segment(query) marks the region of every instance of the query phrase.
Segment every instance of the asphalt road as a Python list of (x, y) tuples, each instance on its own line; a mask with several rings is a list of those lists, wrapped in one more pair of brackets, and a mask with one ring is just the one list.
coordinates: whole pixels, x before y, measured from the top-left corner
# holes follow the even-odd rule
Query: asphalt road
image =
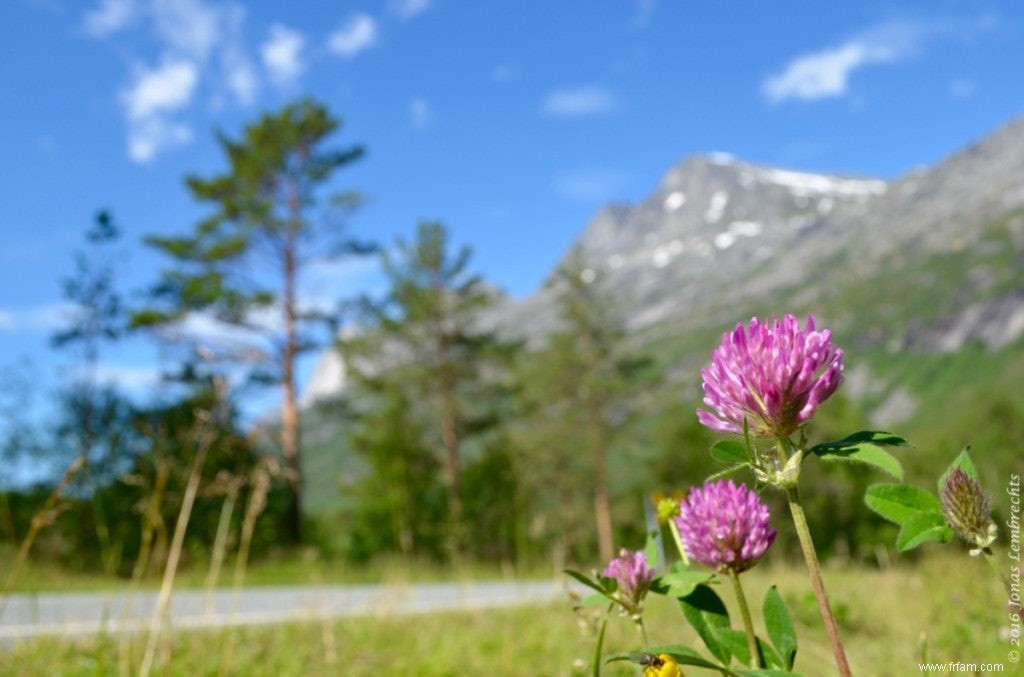
[[(205, 628), (235, 625), (253, 625), (360, 615), (379, 616), (410, 614), (446, 610), (488, 608), (566, 599), (566, 590), (560, 582), (544, 581), (449, 583), (394, 585), (308, 586), (245, 588), (235, 602), (230, 590), (218, 590), (211, 596), (200, 590), (183, 590), (172, 593), (168, 626), (175, 628)], [(147, 627), (156, 606), (157, 591), (139, 591), (131, 600), (125, 592), (12, 594), (0, 622), (0, 643), (45, 635), (74, 636), (137, 630)]]

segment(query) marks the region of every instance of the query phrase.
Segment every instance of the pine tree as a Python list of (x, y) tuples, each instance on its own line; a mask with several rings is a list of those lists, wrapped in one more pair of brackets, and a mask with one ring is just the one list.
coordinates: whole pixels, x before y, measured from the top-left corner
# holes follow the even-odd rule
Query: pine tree
[(561, 327), (547, 337), (544, 348), (524, 355), (521, 370), (526, 411), (519, 440), (531, 452), (525, 462), (545, 468), (545, 475), (558, 475), (545, 490), (556, 492), (565, 540), (559, 558), (571, 551), (578, 519), (573, 503), (583, 493), (589, 494), (601, 558), (609, 561), (614, 554), (610, 478), (608, 468), (609, 451), (634, 412), (630, 401), (648, 360), (629, 355), (624, 327), (616, 312), (617, 305), (604, 285), (598, 269), (587, 267), (578, 253), (559, 268), (555, 278)]
[[(83, 460), (85, 466), (75, 481), (90, 497), (95, 527), (105, 568), (110, 572), (116, 564), (117, 548), (110, 536), (107, 511), (97, 490), (127, 469), (131, 461), (134, 433), (131, 428), (132, 406), (113, 385), (100, 383), (98, 368), (103, 345), (118, 340), (124, 332), (126, 320), (121, 296), (117, 289), (115, 267), (119, 254), (115, 248), (121, 235), (108, 211), (99, 211), (93, 225), (85, 234), (89, 248), (75, 252), (75, 273), (62, 281), (64, 299), (72, 306), (66, 326), (51, 335), (51, 346), (73, 354), (68, 383), (56, 393), (58, 405), (54, 445), (58, 455), (65, 451)], [(70, 458), (58, 458), (58, 466), (62, 467), (71, 462)]]
[(339, 150), (323, 146), (341, 124), (321, 104), (307, 98), (265, 115), (245, 128), (242, 138), (234, 140), (221, 133), (217, 138), (229, 164), (227, 172), (207, 178), (189, 176), (186, 183), (194, 198), (213, 207), (213, 214), (197, 224), (193, 233), (183, 237), (149, 237), (146, 242), (173, 259), (173, 267), (164, 272), (154, 292), (156, 306), (135, 314), (135, 326), (165, 326), (202, 312), (252, 339), (234, 347), (226, 357), (261, 365), (254, 373), (262, 381), (280, 386), (282, 399), (280, 443), (291, 494), (287, 536), (294, 542), (302, 541), (302, 467), (295, 369), (299, 355), (318, 346), (316, 329), (325, 327), (325, 312), (303, 306), (298, 294), (301, 277), (309, 262), (335, 256), (370, 253), (374, 248), (351, 237), (338, 217), (358, 202), (356, 193), (335, 194), (326, 199), (334, 209), (325, 216), (316, 209), (325, 200), (324, 190), (336, 171), (363, 157), (361, 145)]
[(494, 293), (487, 289), (479, 276), (468, 273), (471, 250), (465, 246), (452, 254), (445, 225), (437, 222), (420, 223), (414, 243), (397, 242), (397, 256), (382, 254), (383, 269), (389, 281), (389, 292), (382, 303), (367, 303), (369, 323), (360, 338), (349, 343), (347, 350), (350, 367), (360, 378), (387, 379), (405, 390), (423, 422), (431, 448), (438, 450), (448, 519), (447, 548), (449, 555), (458, 559), (465, 553), (467, 534), (461, 479), (466, 441), (495, 423), (492, 405), (500, 395), (501, 385), (496, 376), (502, 360), (506, 360), (515, 346), (503, 342), (481, 326), (481, 312), (493, 303)]

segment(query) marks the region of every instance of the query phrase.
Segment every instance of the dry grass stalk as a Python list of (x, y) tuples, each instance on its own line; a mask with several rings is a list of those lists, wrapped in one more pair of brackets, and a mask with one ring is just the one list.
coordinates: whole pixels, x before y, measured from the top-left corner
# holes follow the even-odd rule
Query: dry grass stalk
[(18, 553), (7, 578), (3, 595), (0, 599), (0, 619), (2, 617), (16, 581), (32, 546), (36, 538), (41, 530), (54, 522), (59, 515), (67, 506), (62, 501), (64, 493), (72, 482), (75, 476), (85, 464), (86, 460), (84, 456), (79, 456), (70, 465), (65, 472), (61, 481), (53, 490), (40, 510), (32, 518), (29, 529), (20, 546)]
[(226, 495), (220, 514), (212, 552), (210, 568), (205, 581), (206, 599), (206, 612), (209, 616), (214, 612), (215, 590), (227, 547), (230, 524), (239, 492), (244, 483), (244, 479), (223, 471), (217, 475), (216, 489)]
[(213, 411), (198, 411), (196, 415), (197, 419), (197, 452), (190, 470), (186, 487), (175, 528), (156, 607), (152, 616), (146, 648), (140, 671), (140, 677), (148, 677), (153, 667), (157, 646), (168, 609), (178, 564), (183, 546), (185, 534), (198, 491), (203, 467), (210, 448), (215, 440), (225, 415), (225, 381), (221, 378), (215, 378), (216, 397)]
[[(236, 557), (232, 591), (230, 617), (234, 617), (245, 578), (248, 560), (254, 529), (257, 519), (266, 507), (268, 494), (271, 486), (271, 477), (279, 473), (279, 469), (275, 460), (268, 458), (263, 458), (253, 471), (249, 495), (243, 521), (238, 552)], [(229, 674), (233, 657), (234, 634), (230, 633), (224, 645), (219, 674)]]
[[(140, 549), (134, 564), (128, 592), (119, 622), (119, 653), (120, 675), (127, 676), (130, 672), (131, 659), (130, 652), (130, 638), (124, 627), (133, 606), (139, 583), (150, 564), (154, 534), (159, 532), (166, 535), (166, 527), (160, 509), (169, 476), (169, 466), (166, 460), (157, 454), (155, 464), (155, 474), (152, 488), (147, 497), (135, 506), (142, 515), (142, 530), (140, 538)], [(137, 475), (124, 478), (126, 483), (142, 485), (146, 481)]]

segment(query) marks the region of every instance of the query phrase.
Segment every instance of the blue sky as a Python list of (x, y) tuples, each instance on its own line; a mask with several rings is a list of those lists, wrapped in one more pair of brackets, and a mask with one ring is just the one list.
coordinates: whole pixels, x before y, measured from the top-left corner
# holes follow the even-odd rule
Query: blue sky
[[(0, 343), (5, 365), (27, 364), (41, 401), (56, 384), (61, 360), (45, 344), (66, 313), (58, 286), (97, 209), (111, 209), (126, 236), (119, 283), (130, 292), (152, 283), (162, 261), (139, 243), (143, 235), (185, 233), (203, 214), (182, 186), (185, 173), (211, 174), (224, 168), (212, 131), (237, 135), (246, 122), (301, 95), (314, 95), (345, 121), (336, 142), (366, 144), (367, 158), (338, 176), (336, 187), (362, 190), (369, 203), (351, 219), (352, 233), (386, 243), (411, 233), (419, 219), (442, 219), (458, 241), (474, 246), (476, 268), (515, 297), (536, 289), (597, 208), (610, 201), (638, 202), (670, 166), (694, 152), (726, 151), (746, 160), (810, 171), (851, 173), (888, 178), (936, 161), (1024, 113), (1024, 3), (966, 2), (721, 3), (655, 0), (382, 0), (376, 2), (161, 0), (9, 0), (0, 5), (0, 37), (9, 63), (1, 72), (3, 208), (0, 212)], [(153, 348), (136, 341), (105, 352), (103, 372), (138, 390), (151, 385), (155, 367)], [(372, 270), (365, 264), (322, 268), (306, 282), (305, 293), (317, 299), (348, 295), (373, 282)]]

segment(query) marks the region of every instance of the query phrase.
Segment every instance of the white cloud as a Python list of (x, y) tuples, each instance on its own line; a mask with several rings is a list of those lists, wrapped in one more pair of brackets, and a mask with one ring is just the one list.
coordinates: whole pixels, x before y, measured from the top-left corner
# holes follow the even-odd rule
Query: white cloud
[(227, 5), (220, 7), (206, 3), (201, 0), (152, 0), (152, 7), (155, 30), (167, 48), (200, 61), (205, 60), (224, 37), (224, 28), (228, 17), (226, 13), (234, 9), (235, 5)]
[(106, 38), (137, 23), (144, 28), (146, 37), (156, 42), (156, 58), (136, 59), (126, 83), (120, 89), (118, 97), (127, 125), (127, 145), (129, 157), (136, 162), (151, 162), (161, 150), (188, 143), (193, 137), (193, 131), (184, 118), (202, 93), (215, 111), (227, 100), (246, 105), (253, 103), (261, 83), (245, 46), (243, 30), (246, 13), (245, 6), (237, 1), (213, 2), (206, 0), (103, 0), (83, 18), (84, 31), (96, 38)]
[(88, 35), (95, 38), (104, 38), (123, 30), (137, 18), (138, 8), (134, 0), (101, 0), (98, 6), (87, 12), (83, 21), (83, 28)]
[(223, 79), (223, 87), (231, 93), (236, 101), (244, 106), (254, 102), (259, 85), (259, 80), (254, 68), (245, 51), (243, 36), (243, 28), (245, 17), (245, 9), (240, 5), (226, 5), (223, 10), (221, 17), (223, 28), (223, 34), (220, 40), (220, 74)]
[(410, 19), (427, 10), (430, 5), (430, 0), (389, 0), (388, 7), (390, 11), (403, 19)]
[(137, 390), (152, 389), (161, 383), (161, 373), (158, 368), (149, 366), (141, 366), (107, 363), (97, 364), (96, 370), (93, 375), (95, 383), (107, 386), (115, 386), (129, 390)]
[(542, 111), (549, 116), (558, 117), (581, 117), (601, 114), (609, 112), (616, 106), (616, 99), (614, 95), (608, 88), (597, 85), (587, 85), (561, 88), (550, 92), (542, 103)]
[(866, 64), (892, 60), (892, 56), (884, 52), (870, 52), (863, 44), (849, 43), (840, 47), (801, 57), (792, 61), (782, 73), (766, 80), (762, 86), (762, 90), (769, 100), (776, 103), (789, 99), (810, 100), (842, 96), (846, 94), (850, 75), (856, 69)]
[(228, 91), (232, 93), (237, 101), (244, 105), (250, 105), (255, 99), (256, 93), (259, 87), (259, 80), (249, 60), (242, 53), (232, 50), (225, 53), (223, 59), (223, 71), (224, 83)]
[(133, 84), (122, 91), (122, 102), (130, 120), (142, 120), (165, 112), (182, 108), (191, 101), (198, 81), (198, 72), (196, 67), (191, 61), (165, 58), (161, 64), (155, 68), (137, 67)]
[(427, 101), (421, 98), (416, 98), (411, 102), (409, 110), (411, 123), (414, 129), (419, 130), (425, 130), (430, 124), (433, 116), (431, 107)]
[(328, 37), (328, 49), (344, 58), (351, 58), (375, 44), (377, 39), (377, 24), (372, 17), (364, 13), (359, 13), (351, 17)]
[(128, 145), (130, 158), (137, 162), (149, 162), (161, 150), (190, 142), (192, 134), (188, 126), (173, 119), (172, 114), (190, 104), (194, 95), (198, 79), (198, 69), (191, 61), (167, 58), (156, 68), (137, 67), (134, 82), (121, 92), (121, 102), (128, 120)]
[(138, 163), (147, 163), (152, 161), (158, 153), (164, 150), (190, 143), (194, 137), (192, 130), (188, 125), (160, 116), (156, 116), (129, 124), (128, 145), (128, 154), (131, 160)]
[(563, 197), (579, 202), (596, 203), (608, 201), (620, 196), (621, 192), (629, 182), (628, 176), (621, 171), (602, 167), (583, 167), (558, 175), (553, 182), (554, 191)]
[(301, 53), (305, 43), (305, 39), (302, 33), (280, 24), (275, 24), (270, 27), (269, 36), (261, 47), (261, 54), (263, 62), (273, 82), (279, 86), (286, 86), (294, 82), (306, 68), (302, 60)]
[(792, 99), (806, 101), (841, 97), (847, 94), (850, 78), (854, 72), (866, 66), (904, 61), (920, 54), (929, 40), (941, 35), (951, 35), (962, 39), (985, 28), (981, 25), (939, 19), (926, 21), (894, 20), (879, 24), (857, 34), (839, 45), (796, 57), (780, 72), (765, 79), (761, 86), (762, 93), (772, 104)]
[(0, 331), (53, 331), (65, 327), (74, 319), (78, 306), (67, 302), (56, 302), (38, 306), (33, 308), (15, 310), (7, 308), (0, 308)]

